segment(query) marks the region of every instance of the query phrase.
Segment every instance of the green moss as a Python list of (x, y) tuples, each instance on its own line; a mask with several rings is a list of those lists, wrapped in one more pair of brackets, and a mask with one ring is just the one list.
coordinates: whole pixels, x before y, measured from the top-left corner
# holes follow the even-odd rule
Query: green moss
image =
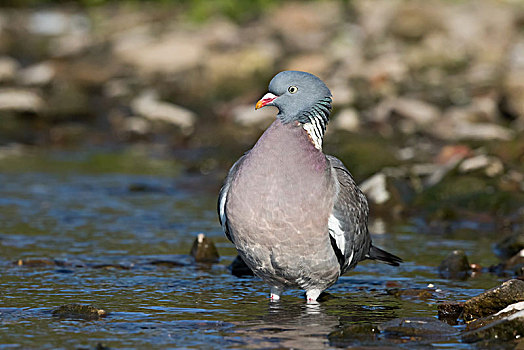
[(497, 213), (501, 214), (508, 213), (524, 204), (524, 194), (515, 192), (501, 191), (497, 190), (495, 185), (494, 180), (480, 177), (481, 176), (461, 175), (456, 174), (449, 176), (436, 185), (425, 190), (416, 197), (414, 203), (415, 206), (425, 208), (431, 211), (436, 211), (445, 209), (448, 211), (455, 209), (465, 209), (473, 211), (483, 211)]
[(97, 173), (118, 173), (140, 175), (175, 176), (181, 171), (181, 166), (173, 161), (168, 159), (157, 159), (137, 150), (130, 149), (126, 151), (116, 152), (93, 152), (79, 153), (57, 152), (50, 153), (46, 152), (32, 151), (28, 153), (17, 154), (5, 156), (0, 163), (0, 172), (36, 172), (65, 173), (76, 172), (96, 174)]
[(346, 132), (339, 132), (328, 137), (324, 149), (327, 154), (331, 154), (341, 159), (359, 183), (385, 167), (401, 165), (400, 164), (393, 152), (392, 141), (381, 138), (376, 135), (355, 134)]

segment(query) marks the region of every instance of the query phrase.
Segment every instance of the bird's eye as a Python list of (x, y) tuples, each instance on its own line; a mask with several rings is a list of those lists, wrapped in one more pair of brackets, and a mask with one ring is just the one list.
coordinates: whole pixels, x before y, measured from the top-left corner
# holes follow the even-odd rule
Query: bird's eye
[(295, 86), (290, 86), (288, 89), (289, 92), (293, 94), (297, 92), (298, 90), (299, 89)]

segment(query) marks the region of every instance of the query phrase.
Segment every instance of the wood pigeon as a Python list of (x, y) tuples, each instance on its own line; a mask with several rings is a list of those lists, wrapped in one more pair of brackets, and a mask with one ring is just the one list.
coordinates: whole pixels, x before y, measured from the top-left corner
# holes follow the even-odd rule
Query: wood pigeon
[(276, 75), (269, 84), (269, 91), (256, 104), (256, 109), (266, 106), (276, 106), (279, 112), (276, 119), (263, 134), (252, 148), (233, 165), (220, 191), (218, 202), (219, 219), (227, 237), (236, 247), (239, 254), (253, 272), (270, 286), (272, 300), (278, 300), (285, 289), (296, 288), (305, 290), (307, 303), (315, 303), (320, 293), (335, 283), (339, 277), (366, 258), (397, 266), (402, 259), (372, 245), (367, 226), (369, 210), (367, 200), (342, 162), (338, 158), (322, 153), (322, 143), (331, 110), (331, 92), (319, 78), (309, 73), (297, 71), (283, 71)]

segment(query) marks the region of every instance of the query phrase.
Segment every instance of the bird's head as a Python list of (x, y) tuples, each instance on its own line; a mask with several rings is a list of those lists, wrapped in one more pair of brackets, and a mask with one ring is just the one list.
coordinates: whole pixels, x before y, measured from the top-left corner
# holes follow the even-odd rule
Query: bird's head
[(327, 110), (328, 115), (331, 107), (331, 93), (323, 81), (314, 75), (306, 72), (298, 71), (284, 71), (277, 74), (270, 82), (268, 92), (256, 103), (255, 110), (267, 106), (275, 106), (280, 110), (277, 116), (284, 123), (288, 123), (294, 121), (305, 123), (309, 122), (307, 112), (311, 111), (316, 107)]

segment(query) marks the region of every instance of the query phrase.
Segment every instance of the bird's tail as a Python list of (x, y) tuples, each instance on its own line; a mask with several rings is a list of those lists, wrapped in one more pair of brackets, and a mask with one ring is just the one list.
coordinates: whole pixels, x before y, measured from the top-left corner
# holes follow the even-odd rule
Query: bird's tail
[(380, 262), (388, 264), (394, 266), (400, 266), (398, 265), (404, 261), (399, 257), (385, 251), (379, 248), (372, 245), (371, 244), (370, 250), (367, 256), (365, 256), (369, 259), (376, 260)]

